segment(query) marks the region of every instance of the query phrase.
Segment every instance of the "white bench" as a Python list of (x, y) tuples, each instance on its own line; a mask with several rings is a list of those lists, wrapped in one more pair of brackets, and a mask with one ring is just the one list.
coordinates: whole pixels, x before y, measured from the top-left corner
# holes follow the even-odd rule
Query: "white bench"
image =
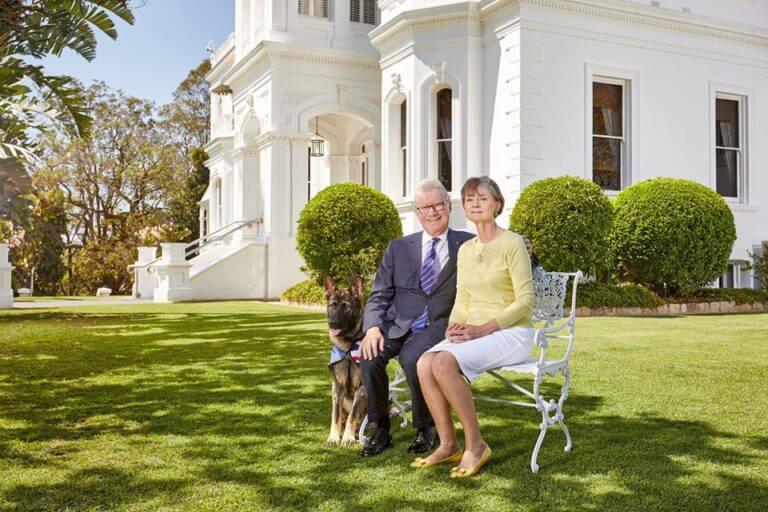
[[(535, 408), (541, 415), (540, 432), (531, 456), (530, 467), (535, 474), (538, 470), (537, 457), (549, 426), (558, 424), (564, 432), (566, 439), (565, 451), (570, 451), (572, 447), (572, 440), (570, 432), (564, 422), (563, 406), (567, 398), (571, 384), (570, 361), (574, 349), (577, 287), (582, 275), (580, 271), (573, 273), (551, 272), (536, 270), (534, 274), (534, 320), (538, 326), (534, 335), (534, 344), (539, 350), (539, 356), (516, 365), (498, 368), (487, 372), (491, 376), (501, 381), (512, 390), (522, 394), (530, 400), (524, 401), (504, 399), (475, 394), (475, 400)], [(409, 392), (403, 370), (399, 368), (390, 384), (389, 394), (393, 412), (401, 418), (401, 428), (408, 424), (407, 413), (411, 402), (400, 399), (402, 395)], [(540, 390), (545, 377), (556, 377), (559, 372), (564, 376), (564, 383), (558, 400), (551, 399), (547, 400)], [(533, 391), (527, 389), (513, 382), (503, 374), (529, 375), (533, 376)], [(546, 354), (551, 342), (567, 341), (563, 356), (547, 360)], [(570, 281), (572, 291), (570, 313), (566, 318), (564, 305)], [(360, 426), (359, 439), (361, 443), (365, 441), (364, 432), (367, 422), (367, 417)]]

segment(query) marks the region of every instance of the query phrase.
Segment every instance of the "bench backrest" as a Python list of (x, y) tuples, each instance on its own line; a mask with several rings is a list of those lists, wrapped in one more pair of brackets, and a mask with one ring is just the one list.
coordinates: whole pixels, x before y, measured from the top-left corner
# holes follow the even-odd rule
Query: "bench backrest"
[(575, 300), (578, 281), (581, 276), (581, 272), (572, 273), (558, 272), (548, 272), (538, 267), (533, 271), (534, 307), (533, 315), (536, 322), (544, 322), (549, 325), (553, 324), (564, 317), (565, 307), (565, 302), (569, 280), (573, 278), (573, 287), (571, 310), (571, 316), (575, 316)]

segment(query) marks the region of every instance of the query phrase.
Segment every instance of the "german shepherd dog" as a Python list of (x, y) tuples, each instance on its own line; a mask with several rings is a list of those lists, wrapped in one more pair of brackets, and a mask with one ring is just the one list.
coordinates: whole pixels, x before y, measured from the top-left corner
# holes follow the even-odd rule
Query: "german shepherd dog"
[(356, 345), (364, 336), (362, 329), (364, 305), (362, 281), (360, 275), (354, 278), (350, 287), (346, 289), (340, 289), (330, 276), (325, 276), (324, 283), (327, 300), (327, 315), (330, 339), (334, 347), (329, 367), (332, 381), (332, 407), (330, 433), (325, 444), (332, 445), (342, 444), (346, 446), (355, 443), (358, 429), (366, 413), (367, 407), (367, 397), (363, 386), (359, 363), (353, 360), (352, 352)]

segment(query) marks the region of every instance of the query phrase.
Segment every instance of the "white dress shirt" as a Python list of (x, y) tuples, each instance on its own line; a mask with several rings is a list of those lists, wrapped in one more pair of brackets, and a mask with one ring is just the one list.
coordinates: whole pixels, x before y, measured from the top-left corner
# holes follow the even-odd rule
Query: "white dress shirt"
[[(439, 240), (436, 245), (435, 249), (437, 257), (437, 263), (439, 267), (438, 274), (440, 273), (445, 266), (449, 258), (449, 254), (447, 238), (448, 229), (442, 235), (438, 236)], [(430, 236), (426, 231), (422, 231), (422, 261), (421, 259), (422, 266), (432, 246), (432, 240), (434, 237)]]

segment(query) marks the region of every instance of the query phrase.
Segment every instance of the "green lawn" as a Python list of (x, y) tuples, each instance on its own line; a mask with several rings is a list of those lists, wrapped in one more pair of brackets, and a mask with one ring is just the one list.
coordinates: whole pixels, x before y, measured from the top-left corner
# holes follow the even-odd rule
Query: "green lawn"
[[(574, 383), (565, 413), (575, 441), (572, 453), (563, 453), (564, 438), (558, 429), (550, 430), (539, 458), (541, 473), (531, 474), (527, 464), (538, 430), (536, 411), (479, 403), (481, 426), (495, 456), (481, 476), (463, 481), (449, 480), (447, 469), (412, 471), (405, 450), (413, 430), (394, 428), (396, 446), (378, 458), (362, 459), (355, 448), (325, 447), (329, 417), (328, 343), (321, 314), (252, 302), (79, 307), (61, 310), (18, 310), (0, 314), (0, 510), (26, 511), (79, 510), (293, 511), (500, 510), (572, 511), (683, 510), (767, 510), (768, 494), (768, 314), (645, 319), (589, 318), (577, 321), (577, 349), (573, 361)], [(502, 388), (485, 376), (477, 384), (488, 394)]]

